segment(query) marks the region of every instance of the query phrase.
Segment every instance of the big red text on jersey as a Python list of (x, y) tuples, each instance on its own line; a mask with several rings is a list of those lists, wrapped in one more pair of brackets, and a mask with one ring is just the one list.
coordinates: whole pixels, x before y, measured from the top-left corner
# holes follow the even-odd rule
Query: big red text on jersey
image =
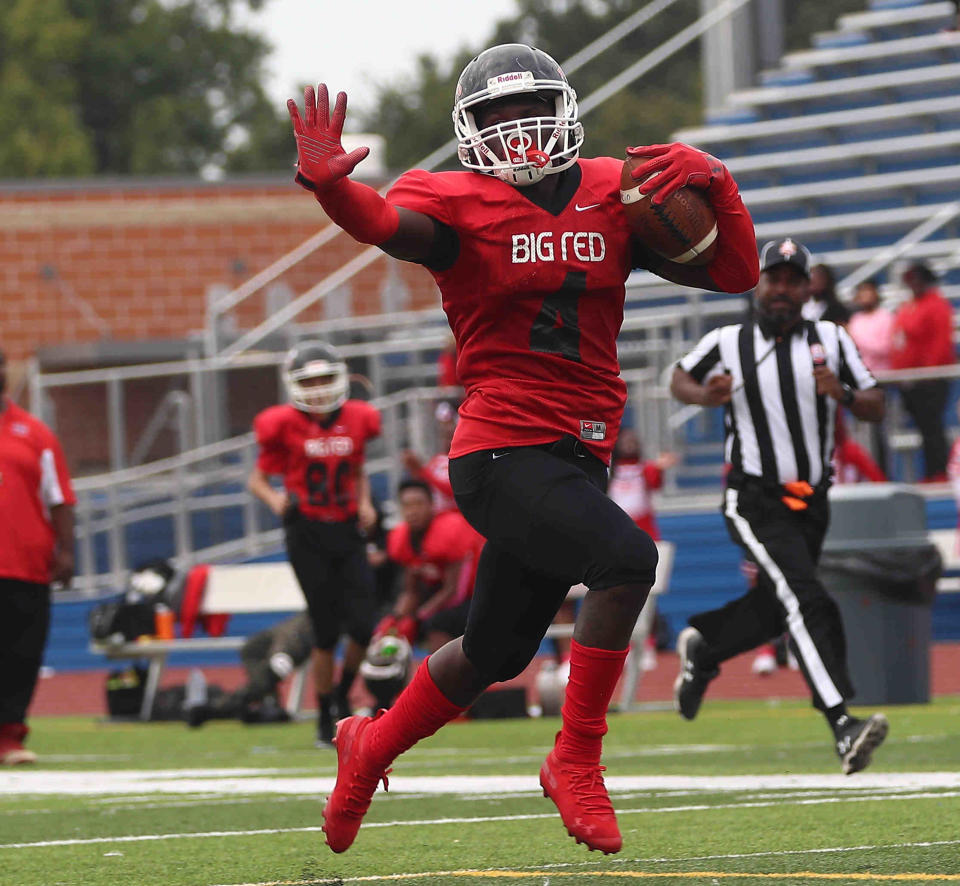
[(620, 161), (613, 158), (583, 160), (563, 174), (550, 205), (540, 206), (521, 190), (495, 178), (468, 172), (427, 173), (418, 169), (404, 174), (386, 197), (391, 203), (431, 216), (456, 231), (458, 252), (447, 270), (431, 270), (442, 293), (443, 306), (458, 344), (458, 373), (467, 392), (450, 452), (451, 458), (482, 449), (549, 442), (569, 433), (608, 462), (625, 403), (625, 386), (619, 376), (616, 341), (623, 318), (624, 284), (631, 269), (630, 237), (619, 198)]
[(258, 414), (254, 421), (254, 429), (260, 449), (257, 465), (264, 473), (282, 475), (286, 490), (297, 498), (300, 511), (308, 519), (326, 522), (342, 522), (353, 519), (357, 512), (357, 476), (362, 467), (366, 442), (380, 434), (381, 424), (379, 411), (363, 401), (347, 400), (333, 419), (322, 423), (315, 417), (288, 405), (270, 407)]

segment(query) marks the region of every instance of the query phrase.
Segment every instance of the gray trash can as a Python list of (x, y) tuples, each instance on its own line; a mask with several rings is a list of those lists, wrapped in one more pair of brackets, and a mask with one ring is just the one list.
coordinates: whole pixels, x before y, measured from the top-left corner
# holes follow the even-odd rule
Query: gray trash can
[(927, 538), (925, 499), (909, 486), (890, 483), (865, 483), (837, 486), (830, 491), (831, 521), (820, 562), (819, 577), (840, 607), (847, 643), (850, 674), (856, 690), (855, 705), (867, 705), (929, 702), (931, 609), (942, 567), (939, 551)]

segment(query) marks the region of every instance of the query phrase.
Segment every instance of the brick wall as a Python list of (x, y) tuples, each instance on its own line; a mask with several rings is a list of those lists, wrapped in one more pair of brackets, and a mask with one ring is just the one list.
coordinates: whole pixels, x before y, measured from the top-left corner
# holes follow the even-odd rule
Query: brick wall
[[(121, 341), (182, 337), (204, 326), (205, 294), (210, 286), (235, 287), (311, 236), (327, 222), (318, 204), (289, 180), (214, 183), (135, 182), (0, 187), (0, 340), (11, 361), (23, 360), (41, 346), (94, 341), (105, 337)], [(298, 295), (357, 253), (361, 249), (347, 235), (341, 235), (279, 279)], [(383, 288), (388, 284), (388, 258), (379, 259), (351, 283), (351, 313), (379, 313)], [(396, 269), (409, 292), (411, 308), (436, 304), (436, 288), (422, 269), (405, 265)], [(260, 292), (239, 307), (234, 318), (238, 329), (250, 328), (265, 318), (266, 297)], [(305, 312), (303, 320), (322, 319), (323, 306)]]
[[(7, 353), (13, 385), (23, 372), (22, 362), (39, 348), (95, 342), (183, 338), (204, 328), (206, 295), (211, 286), (230, 291), (309, 238), (328, 223), (320, 206), (289, 179), (221, 182), (135, 181), (0, 186), (0, 345)], [(329, 314), (372, 314), (391, 307), (398, 288), (407, 294), (407, 308), (429, 307), (439, 303), (434, 283), (424, 269), (382, 257), (355, 277), (344, 292), (300, 314), (303, 321), (318, 321)], [(80, 474), (107, 468), (106, 387), (95, 385), (67, 390), (54, 398), (56, 424), (73, 470)], [(253, 372), (228, 384), (226, 416), (228, 431), (247, 430), (254, 411), (276, 400), (276, 373)], [(343, 233), (276, 280), (296, 297), (363, 249)], [(125, 393), (128, 448), (133, 446), (165, 393), (177, 385), (167, 380), (129, 385)], [(268, 297), (265, 289), (241, 304), (229, 319), (238, 330), (250, 329), (267, 317)], [(151, 459), (171, 453), (176, 436), (164, 431), (150, 455)]]

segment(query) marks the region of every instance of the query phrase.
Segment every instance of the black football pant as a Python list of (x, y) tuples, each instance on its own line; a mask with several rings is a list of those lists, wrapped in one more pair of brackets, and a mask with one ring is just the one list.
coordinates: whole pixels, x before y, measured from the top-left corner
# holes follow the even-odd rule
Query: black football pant
[(367, 558), (366, 543), (355, 522), (327, 523), (309, 520), (295, 512), (285, 518), (285, 538), (289, 560), (307, 603), (316, 649), (332, 650), (339, 640), (341, 633), (345, 633), (360, 646), (366, 646), (372, 634), (376, 612), (376, 594), (373, 573)]
[(42, 661), (50, 624), (50, 591), (48, 586), (14, 579), (0, 579), (0, 606), (2, 610), (0, 617), (0, 724), (23, 722), (34, 692)]
[(931, 380), (905, 385), (900, 389), (904, 407), (913, 420), (921, 435), (924, 460), (924, 477), (929, 478), (945, 474), (948, 460), (949, 449), (944, 428), (944, 413), (949, 393), (950, 385), (948, 380)]
[(791, 511), (776, 494), (749, 480), (739, 489), (726, 489), (723, 512), (730, 535), (758, 567), (758, 582), (744, 595), (718, 609), (693, 616), (688, 622), (702, 634), (711, 649), (710, 657), (717, 664), (770, 641), (787, 631), (795, 654), (818, 709), (827, 711), (853, 696), (854, 690), (847, 670), (845, 637), (839, 609), (815, 574), (829, 519), (829, 509), (825, 489), (810, 498), (807, 510)]
[(487, 540), (480, 558), (463, 644), (464, 654), (489, 682), (505, 681), (520, 673), (534, 657), (550, 623), (572, 586), (582, 582), (592, 591), (628, 584), (652, 586), (658, 558), (655, 543), (606, 495), (607, 467), (575, 438), (566, 437), (553, 444), (479, 451), (450, 460), (450, 477), (458, 506), (465, 517)]

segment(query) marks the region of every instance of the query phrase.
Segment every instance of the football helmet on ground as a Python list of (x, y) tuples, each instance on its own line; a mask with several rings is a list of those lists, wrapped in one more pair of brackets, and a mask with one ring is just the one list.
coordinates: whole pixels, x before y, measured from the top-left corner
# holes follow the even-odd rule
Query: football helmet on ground
[[(576, 96), (558, 63), (545, 52), (523, 44), (504, 44), (487, 49), (469, 63), (460, 75), (456, 89), (453, 113), (454, 130), (459, 143), (458, 158), (467, 169), (495, 176), (512, 185), (522, 187), (536, 183), (546, 175), (560, 172), (576, 162), (583, 139), (583, 128), (579, 122)], [(494, 123), (479, 129), (476, 117), (477, 111), (485, 103), (508, 96), (533, 94), (549, 100), (554, 110), (553, 115), (528, 117)]]
[(359, 670), (369, 692), (374, 696), (377, 706), (381, 708), (389, 708), (397, 696), (406, 684), (409, 676), (412, 650), (410, 644), (405, 638), (392, 634), (386, 634), (372, 641)]
[(335, 411), (346, 401), (349, 391), (349, 379), (347, 365), (336, 349), (324, 342), (306, 342), (297, 345), (288, 352), (283, 369), (283, 378), (292, 404), (300, 410), (313, 414), (328, 414)]

